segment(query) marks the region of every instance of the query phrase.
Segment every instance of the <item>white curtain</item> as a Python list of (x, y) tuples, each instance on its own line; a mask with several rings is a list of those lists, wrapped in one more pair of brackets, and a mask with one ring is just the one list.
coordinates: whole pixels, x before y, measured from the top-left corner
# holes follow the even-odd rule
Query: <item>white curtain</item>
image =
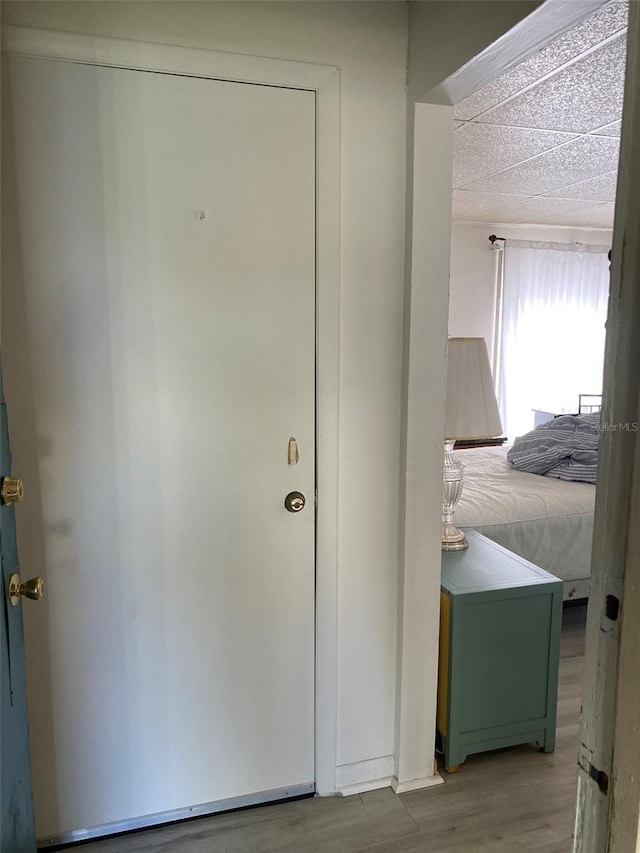
[(557, 414), (578, 412), (578, 394), (601, 394), (609, 280), (608, 247), (603, 246), (506, 240), (500, 346), (496, 383), (504, 434), (508, 436), (509, 442), (533, 428), (535, 409)]

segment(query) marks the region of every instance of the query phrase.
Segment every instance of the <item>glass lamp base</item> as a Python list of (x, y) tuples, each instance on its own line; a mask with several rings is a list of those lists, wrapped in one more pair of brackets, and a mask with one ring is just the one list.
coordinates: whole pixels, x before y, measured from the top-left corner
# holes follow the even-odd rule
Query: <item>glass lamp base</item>
[(463, 490), (463, 466), (456, 457), (453, 450), (454, 442), (448, 439), (445, 443), (444, 454), (443, 489), (442, 535), (442, 551), (461, 551), (468, 548), (469, 544), (465, 534), (454, 525), (454, 512)]
[(442, 531), (442, 551), (460, 551), (465, 550), (469, 547), (469, 543), (465, 534), (452, 524), (443, 524)]

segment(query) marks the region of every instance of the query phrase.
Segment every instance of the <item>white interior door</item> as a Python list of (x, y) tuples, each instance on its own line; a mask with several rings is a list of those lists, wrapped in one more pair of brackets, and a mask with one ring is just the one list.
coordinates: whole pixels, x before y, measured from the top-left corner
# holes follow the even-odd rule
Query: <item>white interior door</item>
[[(312, 92), (13, 57), (5, 74), (3, 166), (4, 357), (7, 400), (12, 405), (15, 466), (33, 494), (20, 517), (19, 538), (25, 573), (47, 573), (47, 612), (27, 624), (28, 667), (35, 805), (40, 838), (234, 798), (313, 789), (314, 673), (315, 96)], [(284, 497), (294, 489), (306, 494), (306, 507), (296, 515), (284, 510)], [(288, 465), (289, 437), (296, 438), (300, 462)]]

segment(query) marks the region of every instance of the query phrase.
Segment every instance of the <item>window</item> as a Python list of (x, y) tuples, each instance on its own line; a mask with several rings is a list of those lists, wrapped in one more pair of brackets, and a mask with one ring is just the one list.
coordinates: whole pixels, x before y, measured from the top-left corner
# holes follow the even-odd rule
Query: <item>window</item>
[(507, 240), (505, 250), (500, 349), (496, 382), (504, 430), (510, 441), (533, 428), (535, 409), (556, 414), (578, 412), (579, 394), (601, 394), (609, 281), (608, 247), (589, 245)]

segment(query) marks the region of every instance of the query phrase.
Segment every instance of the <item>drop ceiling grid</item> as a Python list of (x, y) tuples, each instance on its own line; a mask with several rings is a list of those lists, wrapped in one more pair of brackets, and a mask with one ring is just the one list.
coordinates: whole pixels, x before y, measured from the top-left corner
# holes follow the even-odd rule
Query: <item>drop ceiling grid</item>
[[(612, 227), (623, 90), (626, 39), (619, 29), (626, 24), (627, 3), (622, 0), (615, 0), (552, 44), (463, 102), (455, 110), (453, 220)], [(535, 69), (537, 81), (531, 79)]]
[(468, 97), (454, 108), (455, 119), (470, 120), (527, 88), (575, 60), (611, 37), (624, 32), (627, 26), (628, 6), (627, 0), (614, 0), (574, 28), (494, 81)]
[(541, 129), (588, 133), (597, 128), (618, 120), (621, 116), (626, 50), (626, 36), (619, 37), (558, 71), (551, 76), (477, 117), (475, 121)]

